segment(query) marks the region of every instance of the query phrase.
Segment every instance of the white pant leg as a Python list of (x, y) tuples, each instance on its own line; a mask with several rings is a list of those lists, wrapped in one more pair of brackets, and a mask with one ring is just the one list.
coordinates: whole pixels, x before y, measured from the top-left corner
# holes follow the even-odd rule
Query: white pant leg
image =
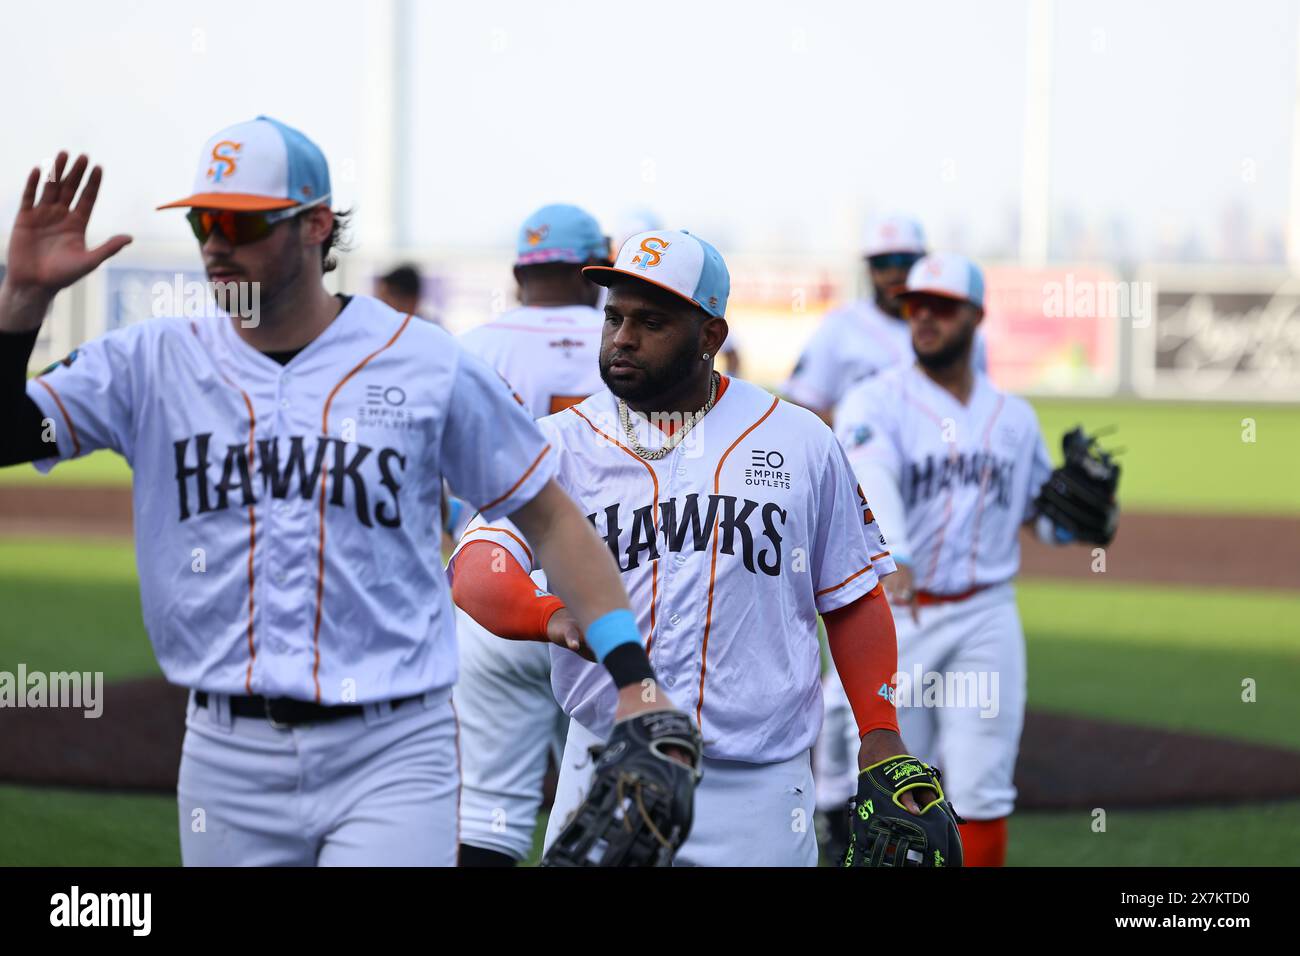
[(955, 676), (946, 706), (935, 710), (938, 727), (938, 765), (942, 768), (944, 790), (959, 815), (971, 820), (994, 820), (1011, 814), (1016, 795), (1013, 779), (1026, 703), (1026, 672), (1024, 638), (1012, 586), (1002, 584), (955, 605), (941, 627), (954, 633), (945, 672)]
[(570, 719), (557, 782), (556, 791), (544, 838), (544, 852), (549, 849), (569, 819), (586, 797), (594, 767), (589, 752), (590, 746), (601, 745), (604, 741), (575, 720)]
[(459, 776), (455, 718), (445, 689), (390, 711), (386, 705), (370, 706), (366, 716), (279, 730), (262, 718), (231, 718), (223, 696), (216, 694), (210, 708), (190, 707), (178, 785), (182, 861), (186, 865), (455, 865)]
[(901, 737), (908, 753), (932, 765), (938, 762), (937, 721), (934, 709), (921, 706), (922, 688), (915, 675), (941, 667), (948, 650), (940, 642), (946, 635), (934, 632), (934, 607), (919, 608), (920, 625), (914, 622), (909, 607), (892, 605), (898, 644), (898, 679), (899, 703), (897, 717)]
[(824, 716), (815, 751), (814, 773), (816, 782), (816, 801), (818, 810), (839, 812), (856, 793), (858, 768), (857, 761), (859, 742), (856, 722), (846, 692), (832, 663), (822, 680)]
[[(817, 866), (818, 850), (813, 823), (815, 792), (809, 752), (780, 763), (758, 765), (704, 758), (703, 777), (696, 791), (692, 832), (675, 857), (676, 866)], [(587, 794), (594, 766), (587, 748), (604, 742), (575, 721), (571, 721), (554, 804), (544, 843), (548, 849)]]
[(696, 792), (694, 821), (690, 835), (677, 854), (674, 866), (781, 867), (817, 867), (819, 856), (813, 817), (816, 807), (816, 793), (808, 751), (786, 761), (770, 764), (750, 764), (706, 758), (703, 765), (704, 776)]
[(190, 697), (177, 786), (182, 865), (188, 866), (312, 866), (316, 863), (317, 842), (301, 823), (297, 792), (299, 770), (295, 743), (289, 731), (276, 731), (269, 723), (237, 718), (232, 722), (224, 697), (215, 694), (209, 708), (199, 708)]
[(561, 746), (567, 719), (555, 700), (550, 681), (549, 645), (536, 642), (511, 641), (494, 636), (462, 611), (457, 610), (457, 633), (460, 652), (460, 672), (454, 695), (460, 720), (464, 781), (461, 797), (461, 842), (507, 854), (517, 860), (525, 858), (531, 848), (551, 748)]
[(305, 728), (303, 747), (304, 785), (309, 797), (308, 814), (323, 829), (317, 863), (322, 866), (456, 866), (458, 851), (458, 805), (460, 778), (456, 715), (447, 690), (383, 713)]

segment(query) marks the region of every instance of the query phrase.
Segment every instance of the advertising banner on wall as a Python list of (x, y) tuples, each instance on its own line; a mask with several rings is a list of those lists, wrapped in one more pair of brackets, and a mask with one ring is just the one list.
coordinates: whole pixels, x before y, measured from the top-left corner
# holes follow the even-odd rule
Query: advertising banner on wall
[(987, 340), (990, 375), (999, 386), (1014, 392), (1037, 394), (1102, 395), (1113, 394), (1119, 383), (1119, 333), (1121, 320), (1146, 308), (1140, 291), (1131, 283), (1122, 282), (1114, 272), (1097, 266), (1030, 269), (1014, 266), (990, 266), (986, 268), (986, 316), (982, 326)]
[(1205, 270), (1150, 270), (1145, 277), (1154, 288), (1155, 318), (1149, 326), (1134, 328), (1134, 387), (1144, 397), (1208, 400), (1255, 400), (1300, 401), (1300, 281), (1282, 273), (1236, 271), (1222, 274)]

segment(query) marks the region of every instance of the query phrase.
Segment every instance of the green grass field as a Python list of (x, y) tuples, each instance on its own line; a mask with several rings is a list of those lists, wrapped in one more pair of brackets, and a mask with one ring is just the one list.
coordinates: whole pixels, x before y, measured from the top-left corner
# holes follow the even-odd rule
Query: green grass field
[[(1300, 748), (1293, 706), (1300, 683), (1300, 595), (1081, 583), (1022, 582), (1018, 589), (1028, 643), (1031, 705), (1061, 711)], [(158, 673), (140, 622), (132, 547), (126, 543), (0, 539), (0, 669), (13, 670), (20, 661), (35, 670), (105, 670), (108, 680)], [(1300, 832), (1299, 801), (1239, 816), (1228, 838), (1205, 811), (1114, 811), (1107, 834), (1093, 834), (1086, 813), (1021, 813), (1013, 821), (1010, 862), (1025, 864), (1208, 864), (1215, 861), (1282, 862), (1275, 837), (1279, 832)], [(0, 842), (11, 862), (171, 863), (178, 859), (172, 798), (93, 794), (5, 787), (0, 788), (0, 820), (15, 839)], [(1239, 699), (1243, 676), (1257, 679), (1258, 702), (1246, 704)], [(1225, 846), (1236, 856), (1220, 856)]]
[[(1031, 706), (1171, 729), (1196, 731), (1300, 749), (1294, 706), (1300, 689), (1300, 593), (1126, 585), (1100, 580), (1074, 583), (1020, 582), (1018, 592), (1028, 643)], [(1226, 513), (1300, 513), (1300, 489), (1292, 477), (1300, 445), (1300, 409), (1268, 406), (1182, 406), (1136, 403), (1035, 401), (1046, 435), (1055, 436), (1075, 424), (1120, 426), (1111, 442), (1128, 446), (1121, 498), (1129, 509)], [(34, 670), (102, 670), (109, 680), (159, 673), (141, 623), (131, 542), (0, 538), (0, 669), (11, 670), (21, 661)], [(1293, 864), (1300, 855), (1300, 800), (1226, 811), (1191, 809), (1110, 812), (1106, 833), (1093, 833), (1087, 812), (1019, 813), (1012, 820), (1009, 862), (1016, 865), (1140, 865)], [(171, 865), (179, 862), (174, 798), (0, 786), (0, 864)], [(58, 467), (48, 479), (22, 467), (0, 471), (0, 483), (54, 481), (70, 484), (126, 484), (130, 474), (117, 456), (101, 453)], [(1257, 442), (1241, 442), (1243, 418), (1254, 418)], [(1257, 681), (1257, 701), (1240, 700), (1244, 678)]]

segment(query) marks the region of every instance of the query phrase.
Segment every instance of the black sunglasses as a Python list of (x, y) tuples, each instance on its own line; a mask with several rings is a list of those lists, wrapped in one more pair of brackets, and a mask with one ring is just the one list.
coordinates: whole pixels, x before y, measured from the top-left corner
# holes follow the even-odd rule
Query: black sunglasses
[(910, 269), (922, 256), (916, 253), (897, 252), (888, 253), (867, 257), (868, 264), (873, 269), (879, 270), (894, 269)]

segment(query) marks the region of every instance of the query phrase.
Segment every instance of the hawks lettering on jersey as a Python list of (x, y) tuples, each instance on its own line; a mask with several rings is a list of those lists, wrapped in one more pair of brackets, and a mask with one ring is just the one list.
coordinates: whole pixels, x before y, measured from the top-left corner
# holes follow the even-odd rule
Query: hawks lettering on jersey
[(436, 533), (443, 482), (490, 517), (506, 516), (535, 496), (552, 474), (555, 458), (535, 424), (499, 377), (438, 327), (396, 312), (369, 296), (354, 296), (322, 334), (283, 366), (240, 339), (229, 318), (153, 319), (106, 335), (81, 347), (75, 360), (28, 382), (27, 392), (57, 427), (57, 456), (35, 463), (40, 470), (101, 448), (116, 450), (131, 463), (143, 618), (164, 673), (172, 683), (217, 693), (283, 696), (334, 704), (388, 700), (450, 686), (456, 677), (454, 617)]
[[(671, 453), (653, 462), (636, 456), (623, 440), (615, 398), (605, 389), (571, 409), (539, 422), (557, 451), (557, 482), (577, 501), (616, 560), (657, 675), (676, 703), (699, 720), (710, 757), (765, 763), (788, 759), (813, 745), (821, 721), (818, 616), (859, 599), (895, 568), (868, 505), (832, 432), (812, 414), (741, 380), (729, 379), (710, 412)], [(565, 711), (596, 735), (606, 734), (612, 723), (616, 694), (607, 672), (566, 651), (552, 647), (552, 686)], [(458, 545), (490, 540), (508, 551), (527, 571), (535, 568), (533, 551), (509, 523), (474, 520)], [(651, 448), (667, 440), (656, 426), (636, 416), (637, 441)]]
[(1023, 399), (998, 391), (984, 374), (976, 372), (974, 388), (965, 406), (929, 378), (917, 365), (900, 366), (852, 388), (835, 411), (836, 432), (855, 466), (865, 462), (880, 467), (897, 485), (906, 513), (906, 529), (918, 588), (948, 594), (1011, 580), (1019, 567), (1019, 525), (1032, 514), (1032, 502), (1052, 470), (1033, 410)]
[[(256, 471), (260, 481), (260, 495), (256, 491), (246, 444), (226, 445), (223, 459), (214, 459), (209, 453), (213, 433), (208, 432), (174, 441), (180, 521), (232, 506), (251, 507), (265, 497), (282, 500), (295, 495), (309, 501), (329, 487), (327, 501), (333, 507), (347, 507), (346, 499), (350, 498), (358, 521), (366, 527), (400, 528), (400, 478), (408, 460), (400, 450), (387, 447), (378, 449), (359, 443), (334, 438), (294, 435), (287, 439), (288, 450), (282, 468), (280, 462), (281, 438), (261, 439), (256, 442)], [(373, 453), (378, 469), (377, 487), (372, 486), (360, 467)], [(213, 482), (214, 470), (220, 477)], [(315, 448), (308, 453), (308, 442)]]

